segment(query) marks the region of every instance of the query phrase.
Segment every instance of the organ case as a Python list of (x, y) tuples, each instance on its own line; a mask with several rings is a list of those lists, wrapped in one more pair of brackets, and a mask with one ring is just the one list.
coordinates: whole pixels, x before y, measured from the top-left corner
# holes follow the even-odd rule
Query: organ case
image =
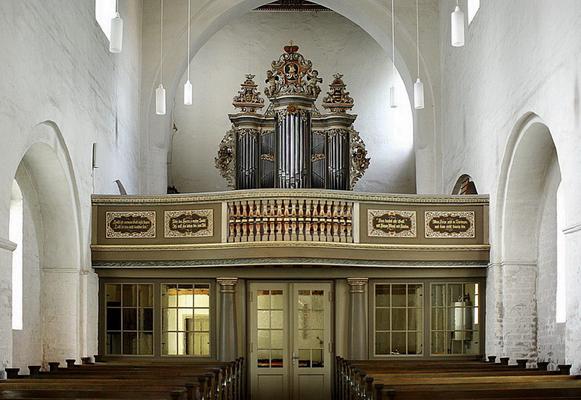
[(336, 74), (322, 103), (325, 113), (319, 112), (315, 103), (321, 91), (319, 85), (322, 81), (310, 60), (306, 60), (298, 51), (298, 46), (291, 44), (284, 47), (284, 53), (276, 60), (272, 62), (271, 69), (267, 71), (264, 93), (271, 103), (263, 114), (259, 112), (265, 103), (258, 90), (252, 74), (248, 74), (232, 104), (240, 111), (229, 115), (232, 126), (222, 141), (216, 159), (216, 166), (232, 188), (239, 189), (270, 188), (311, 188), (351, 190), (370, 164), (363, 141), (353, 126), (356, 116), (348, 112), (353, 108), (354, 102), (347, 90), (341, 74)]

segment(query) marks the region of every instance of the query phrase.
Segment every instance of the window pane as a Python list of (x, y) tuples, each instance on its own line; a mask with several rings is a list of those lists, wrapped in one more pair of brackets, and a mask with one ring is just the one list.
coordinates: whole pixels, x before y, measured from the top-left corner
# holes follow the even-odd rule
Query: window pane
[(121, 285), (117, 284), (107, 284), (106, 287), (106, 303), (107, 307), (120, 307), (121, 305)]
[(258, 290), (257, 293), (257, 308), (260, 309), (270, 309), (270, 291), (268, 290)]
[(126, 330), (135, 331), (137, 330), (137, 308), (124, 308), (123, 311), (123, 330), (126, 331)]
[(418, 307), (423, 305), (423, 286), (421, 285), (408, 285), (408, 306), (411, 307)]
[(391, 348), (392, 354), (396, 355), (399, 354), (406, 354), (406, 333), (404, 332), (393, 332), (392, 335), (392, 344)]
[(377, 285), (376, 288), (376, 306), (379, 307), (389, 307), (390, 305), (390, 289), (389, 285)]
[(139, 312), (139, 330), (144, 331), (153, 331), (153, 308), (146, 308), (144, 309), (140, 309)]
[(121, 333), (108, 333), (107, 336), (107, 353), (113, 355), (117, 354), (121, 354)]
[(195, 307), (199, 307), (208, 308), (209, 306), (209, 285), (197, 285), (195, 286), (194, 297), (194, 305)]
[(392, 330), (397, 331), (405, 330), (407, 322), (406, 321), (406, 309), (404, 308), (392, 308)]
[(153, 305), (153, 285), (147, 284), (143, 285), (139, 285), (139, 306), (142, 307), (152, 307)]
[(392, 285), (392, 296), (391, 298), (393, 307), (405, 307), (407, 302), (406, 295), (406, 285)]
[(390, 336), (389, 332), (377, 332), (375, 336), (375, 353), (378, 355), (385, 355), (389, 354), (390, 344)]
[(124, 284), (123, 287), (123, 307), (136, 307), (137, 305), (137, 285)]
[(117, 330), (121, 330), (121, 309), (119, 308), (108, 308), (107, 311), (107, 328), (105, 328), (109, 331), (114, 330), (119, 331)]
[(151, 333), (139, 333), (139, 354), (144, 355), (153, 355), (153, 334)]
[(134, 354), (138, 354), (137, 351), (137, 344), (138, 346), (137, 337), (137, 333), (133, 332), (129, 332), (127, 333), (123, 333), (123, 354), (131, 355)]
[(375, 324), (376, 326), (376, 330), (389, 330), (390, 328), (390, 316), (389, 311), (391, 311), (387, 308), (379, 308), (381, 309), (376, 309), (376, 319)]

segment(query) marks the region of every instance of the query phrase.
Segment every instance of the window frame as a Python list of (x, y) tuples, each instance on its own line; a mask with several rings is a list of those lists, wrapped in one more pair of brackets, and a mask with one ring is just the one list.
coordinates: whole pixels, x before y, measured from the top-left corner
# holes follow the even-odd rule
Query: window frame
[[(425, 357), (426, 339), (425, 335), (426, 323), (426, 300), (425, 296), (426, 284), (423, 280), (375, 280), (370, 282), (369, 289), (369, 324), (369, 359), (402, 359), (421, 358)], [(417, 354), (376, 354), (375, 337), (376, 339), (376, 319), (375, 314), (376, 308), (375, 293), (377, 285), (406, 285), (406, 317), (408, 312), (407, 301), (407, 285), (421, 285), (423, 290), (422, 318), (423, 318), (422, 348), (422, 352)], [(418, 332), (416, 331), (408, 331), (406, 328), (406, 340), (408, 332)], [(391, 309), (391, 299), (389, 308)], [(406, 341), (406, 351), (407, 349), (407, 339)], [(391, 288), (390, 290), (390, 298), (391, 296)]]
[[(215, 360), (217, 357), (217, 306), (217, 292), (215, 279), (205, 278), (194, 278), (190, 279), (184, 278), (129, 278), (106, 277), (99, 277), (99, 298), (98, 321), (98, 353), (104, 360), (127, 359), (160, 359)], [(210, 332), (209, 336), (210, 342), (210, 352), (209, 356), (172, 355), (163, 355), (161, 345), (162, 337), (161, 284), (209, 284), (210, 290), (210, 302), (209, 306), (210, 320)], [(106, 284), (149, 284), (153, 284), (153, 355), (137, 355), (107, 354), (106, 339), (107, 339), (106, 322)]]
[[(213, 306), (214, 288), (211, 281), (207, 280), (163, 280), (158, 282), (159, 308), (158, 307), (159, 315), (159, 356), (163, 358), (181, 358), (207, 360), (215, 357), (215, 351), (213, 351), (213, 343), (215, 346), (215, 340), (212, 339), (216, 329), (214, 325), (215, 317), (215, 307)], [(164, 332), (173, 332), (177, 333), (182, 332), (188, 334), (188, 330), (182, 331), (163, 331), (163, 317), (164, 309), (162, 299), (162, 285), (179, 285), (193, 285), (195, 291), (196, 285), (208, 285), (209, 289), (209, 304), (208, 308), (209, 316), (209, 340), (210, 344), (209, 349), (209, 354), (206, 356), (199, 356), (184, 354), (163, 354), (163, 348)], [(178, 303), (177, 307), (167, 307), (178, 310), (182, 309)], [(196, 309), (195, 304), (190, 308), (194, 310)], [(179, 316), (179, 311), (176, 312)]]
[[(485, 355), (486, 309), (486, 278), (479, 276), (466, 276), (465, 277), (441, 278), (443, 277), (411, 279), (395, 278), (370, 279), (368, 286), (368, 359), (392, 359), (396, 360), (415, 359), (480, 359)], [(422, 284), (424, 289), (424, 297), (423, 314), (424, 320), (423, 345), (422, 354), (375, 355), (375, 287), (379, 284)], [(479, 327), (479, 350), (478, 354), (432, 354), (431, 325), (431, 309), (432, 305), (431, 296), (432, 284), (456, 284), (477, 283), (479, 286), (479, 311), (478, 315)]]
[[(155, 352), (155, 286), (153, 283), (143, 282), (136, 283), (132, 282), (108, 282), (103, 285), (104, 303), (104, 325), (102, 329), (104, 330), (103, 355), (110, 357), (115, 357), (119, 356), (124, 357), (130, 356), (149, 357), (147, 358), (154, 356)], [(151, 332), (152, 336), (152, 354), (143, 354), (139, 353), (135, 354), (124, 354), (124, 338), (123, 340), (124, 333), (135, 333), (139, 338), (139, 333)], [(112, 331), (110, 332), (119, 333), (121, 337), (120, 347), (121, 345), (121, 354), (109, 354), (108, 351), (107, 341), (110, 330), (109, 330), (107, 325), (108, 321), (108, 312), (109, 308), (120, 309), (120, 329)], [(119, 307), (109, 307), (107, 304), (107, 285), (121, 285), (121, 301)], [(123, 303), (123, 286), (136, 285), (137, 288), (136, 307), (125, 307)], [(140, 329), (139, 322), (139, 309), (150, 308), (152, 309), (152, 330), (144, 331)], [(125, 330), (123, 326), (124, 322), (124, 309), (135, 308), (137, 313), (136, 330)], [(152, 305), (149, 307), (143, 307), (139, 305), (140, 301), (139, 288), (140, 285), (147, 285), (151, 286), (152, 294)], [(139, 349), (139, 339), (138, 341), (138, 351)]]
[[(429, 341), (429, 348), (428, 357), (433, 358), (473, 358), (475, 357), (479, 359), (484, 356), (485, 346), (485, 332), (486, 328), (485, 323), (486, 286), (486, 282), (482, 279), (459, 278), (455, 279), (444, 279), (432, 280), (429, 281), (430, 292), (427, 300), (430, 312), (430, 321), (426, 331)], [(432, 353), (432, 287), (435, 285), (446, 285), (446, 289), (450, 285), (464, 285), (466, 284), (478, 284), (478, 353), (474, 354), (442, 354)], [(449, 306), (445, 306), (445, 309), (448, 310)]]

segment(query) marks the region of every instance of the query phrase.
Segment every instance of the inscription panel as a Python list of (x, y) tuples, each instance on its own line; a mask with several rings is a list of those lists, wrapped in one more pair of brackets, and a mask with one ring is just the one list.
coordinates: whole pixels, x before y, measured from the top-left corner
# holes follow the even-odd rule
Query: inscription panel
[(367, 218), (368, 224), (368, 231), (367, 233), (369, 237), (388, 237), (409, 238), (413, 238), (417, 237), (416, 211), (402, 210), (368, 210), (368, 214)]
[(118, 212), (108, 211), (106, 214), (106, 238), (110, 239), (127, 238), (131, 239), (152, 238), (156, 238), (156, 211), (136, 211)]
[(203, 209), (201, 210), (187, 210), (165, 211), (164, 214), (164, 238), (200, 237), (209, 237), (213, 236), (213, 209)]
[(475, 238), (475, 215), (474, 211), (425, 211), (425, 238)]

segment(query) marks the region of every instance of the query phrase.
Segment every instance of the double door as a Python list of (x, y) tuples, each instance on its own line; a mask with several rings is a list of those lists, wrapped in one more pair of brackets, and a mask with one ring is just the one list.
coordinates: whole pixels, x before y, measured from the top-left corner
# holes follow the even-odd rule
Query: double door
[(332, 290), (332, 283), (266, 282), (256, 282), (249, 285), (249, 366), (252, 400), (327, 400), (331, 398), (332, 358), (331, 302)]

